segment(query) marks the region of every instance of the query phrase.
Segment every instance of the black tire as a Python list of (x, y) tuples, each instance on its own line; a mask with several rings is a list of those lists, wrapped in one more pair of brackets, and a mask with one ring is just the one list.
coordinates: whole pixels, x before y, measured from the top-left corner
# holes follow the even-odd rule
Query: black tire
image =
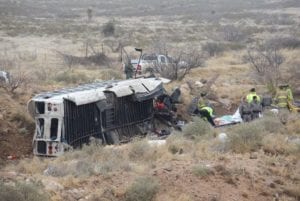
[(105, 134), (106, 141), (108, 145), (115, 145), (120, 144), (119, 135), (117, 131), (115, 130), (111, 131), (110, 131), (106, 133)]

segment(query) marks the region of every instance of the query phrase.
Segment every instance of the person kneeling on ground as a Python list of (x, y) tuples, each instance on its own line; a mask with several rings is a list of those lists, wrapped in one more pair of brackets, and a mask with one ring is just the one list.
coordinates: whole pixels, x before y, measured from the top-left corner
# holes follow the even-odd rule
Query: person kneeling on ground
[(203, 119), (208, 121), (212, 126), (215, 126), (215, 124), (213, 120), (213, 109), (211, 107), (204, 105), (200, 105), (199, 107), (198, 105), (198, 109), (195, 112), (195, 114), (199, 114)]

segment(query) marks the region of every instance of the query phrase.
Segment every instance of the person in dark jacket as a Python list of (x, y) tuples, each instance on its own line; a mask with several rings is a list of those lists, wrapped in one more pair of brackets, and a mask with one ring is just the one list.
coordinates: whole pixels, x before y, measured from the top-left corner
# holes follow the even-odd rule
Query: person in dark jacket
[(239, 112), (243, 121), (246, 122), (248, 122), (252, 120), (252, 115), (251, 104), (249, 103), (248, 102), (245, 97), (242, 100), (241, 104), (239, 108)]
[(260, 113), (261, 115), (262, 110), (262, 106), (260, 102), (258, 100), (256, 96), (255, 97), (254, 95), (253, 100), (250, 105), (251, 111), (251, 119), (253, 120), (257, 118), (259, 118)]

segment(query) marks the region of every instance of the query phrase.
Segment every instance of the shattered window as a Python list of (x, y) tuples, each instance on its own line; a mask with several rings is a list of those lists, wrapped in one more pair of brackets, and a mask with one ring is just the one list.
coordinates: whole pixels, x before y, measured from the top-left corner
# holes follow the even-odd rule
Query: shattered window
[(166, 58), (165, 57), (161, 57), (161, 63), (166, 63)]
[(37, 137), (42, 138), (44, 135), (44, 119), (43, 118), (39, 118), (37, 122), (38, 126), (37, 127)]
[(45, 112), (45, 103), (43, 102), (35, 102), (36, 112), (38, 114), (44, 114)]

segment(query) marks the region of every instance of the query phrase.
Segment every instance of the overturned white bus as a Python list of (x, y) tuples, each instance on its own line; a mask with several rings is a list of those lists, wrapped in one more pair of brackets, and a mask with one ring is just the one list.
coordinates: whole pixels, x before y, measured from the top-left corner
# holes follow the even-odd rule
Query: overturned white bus
[(75, 148), (89, 142), (91, 136), (100, 139), (105, 144), (112, 144), (127, 141), (135, 135), (140, 134), (145, 134), (151, 127), (154, 114), (153, 107), (153, 99), (158, 96), (164, 93), (161, 79), (151, 78), (136, 79), (119, 81), (108, 81), (83, 85), (76, 87), (38, 94), (28, 102), (28, 110), (36, 122), (36, 127), (33, 140), (33, 151), (35, 155), (56, 156), (60, 155), (70, 146)]

